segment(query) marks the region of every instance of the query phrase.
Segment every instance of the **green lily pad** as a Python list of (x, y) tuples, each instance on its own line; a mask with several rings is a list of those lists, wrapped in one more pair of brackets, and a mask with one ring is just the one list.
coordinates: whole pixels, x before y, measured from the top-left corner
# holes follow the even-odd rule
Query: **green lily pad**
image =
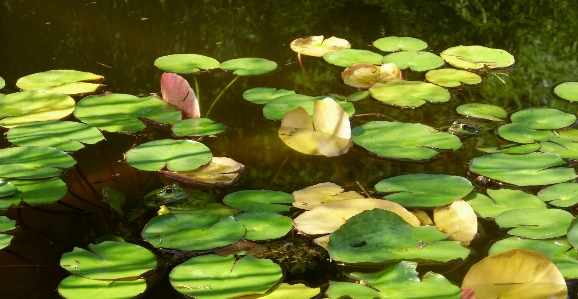
[(499, 136), (507, 140), (520, 143), (532, 143), (542, 141), (548, 141), (550, 136), (555, 136), (553, 132), (546, 130), (537, 130), (529, 128), (527, 123), (512, 123), (510, 124), (506, 124), (500, 127), (498, 131)]
[(354, 143), (382, 157), (398, 159), (424, 160), (429, 159), (439, 154), (439, 150), (456, 150), (462, 147), (462, 143), (458, 137), (448, 133), (438, 131), (431, 127), (417, 123), (410, 123), (379, 121), (374, 121), (352, 129), (352, 139)]
[(63, 94), (58, 94), (47, 91), (22, 91), (2, 96), (2, 101), (0, 101), (0, 126), (11, 128), (22, 124), (41, 121), (61, 119), (69, 115), (74, 111), (75, 103), (74, 99), (67, 95)]
[(0, 197), (4, 197), (9, 196), (17, 192), (18, 190), (12, 183), (5, 181), (0, 180)]
[(573, 124), (576, 120), (576, 116), (572, 114), (563, 112), (557, 109), (542, 107), (537, 108), (530, 108), (519, 111), (510, 116), (512, 123), (520, 123), (527, 124), (528, 128), (533, 129), (552, 130), (565, 128)]
[(411, 70), (419, 72), (429, 70), (435, 69), (442, 66), (444, 64), (444, 60), (439, 56), (429, 52), (407, 52), (403, 51), (389, 54), (383, 57), (382, 62), (385, 63), (394, 63), (401, 69), (405, 69), (409, 67)]
[(346, 275), (350, 277), (363, 282), (363, 284), (351, 283), (337, 283), (330, 280), (330, 286), (327, 292), (328, 298), (342, 298), (346, 297), (359, 298), (358, 295), (359, 286), (366, 288), (368, 293), (377, 290), (376, 295), (371, 295), (366, 298), (395, 298), (403, 299), (426, 298), (451, 298), (458, 299), (462, 296), (460, 288), (454, 285), (441, 275), (431, 272), (426, 273), (420, 281), (416, 268), (418, 263), (406, 261), (400, 263), (389, 265), (376, 272), (367, 273), (361, 272), (354, 272)]
[(258, 259), (249, 255), (237, 260), (232, 256), (223, 257), (216, 255), (206, 255), (193, 258), (174, 268), (169, 276), (170, 281), (174, 288), (179, 292), (198, 299), (211, 299), (234, 298), (250, 295), (263, 294), (280, 280), (282, 276), (281, 268), (276, 264), (269, 260), (265, 259)]
[[(4, 216), (0, 216), (0, 232), (4, 232), (9, 231), (15, 229), (15, 227), (16, 221), (10, 219)], [(9, 235), (4, 233), (0, 233), (0, 250), (10, 245), (13, 235)]]
[(574, 248), (578, 247), (578, 218), (574, 218), (571, 222), (567, 230), (567, 237), (568, 241)]
[(70, 156), (64, 152), (54, 148), (37, 146), (38, 147), (16, 147), (0, 149), (0, 177), (9, 178), (32, 179), (53, 177), (59, 175), (63, 172), (62, 168), (69, 168), (75, 165), (76, 161)]
[(224, 197), (223, 202), (227, 205), (236, 209), (245, 211), (266, 212), (272, 212), (276, 213), (289, 211), (294, 198), (291, 194), (279, 191), (267, 190), (244, 190), (231, 193)]
[(436, 207), (443, 206), (468, 195), (474, 188), (468, 180), (462, 177), (440, 174), (410, 174), (397, 176), (381, 180), (375, 186), (376, 191), (381, 192), (393, 193), (382, 198), (398, 203), (403, 206), (430, 207)]
[(247, 90), (243, 93), (243, 98), (248, 101), (257, 104), (266, 104), (279, 97), (289, 95), (294, 95), (296, 91), (292, 91), (283, 89), (267, 88), (262, 87), (258, 87)]
[(541, 200), (550, 204), (557, 207), (569, 207), (578, 204), (578, 183), (562, 183), (550, 186), (543, 189), (538, 192), (537, 197)]
[(566, 163), (560, 156), (546, 153), (532, 153), (521, 155), (498, 153), (488, 155), (475, 158), (470, 162), (469, 170), (473, 172), (500, 181), (520, 186), (532, 186), (547, 185), (565, 182), (574, 179), (578, 177), (572, 168), (551, 168), (562, 165)]
[[(456, 87), (462, 84), (466, 84), (471, 85), (478, 84), (482, 82), (482, 78), (477, 74), (462, 70), (453, 69), (449, 69), (445, 69), (433, 70), (426, 72), (426, 79), (432, 83), (445, 87)], [(487, 105), (490, 106), (497, 107), (499, 106)], [(483, 104), (476, 104), (479, 105), (485, 105)]]
[(272, 212), (246, 212), (234, 216), (235, 220), (240, 223), (245, 227), (246, 231), (245, 239), (255, 241), (260, 241), (276, 239), (285, 236), (292, 228), (292, 219), (286, 216), (282, 216)]
[(223, 124), (215, 122), (209, 119), (205, 118), (192, 118), (180, 121), (174, 124), (171, 129), (174, 135), (179, 137), (188, 136), (206, 136), (218, 134), (223, 132), (227, 130), (227, 126)]
[(182, 116), (181, 112), (171, 105), (157, 98), (152, 96), (141, 98), (132, 95), (124, 94), (110, 94), (103, 96), (89, 96), (78, 102), (74, 113), (75, 117), (87, 124), (97, 128), (111, 132), (137, 132), (147, 127), (140, 119), (148, 119), (157, 122), (170, 124), (181, 120)]
[(122, 278), (137, 277), (150, 270), (156, 268), (156, 259), (153, 253), (144, 248), (134, 244), (119, 242), (106, 241), (96, 245), (92, 244), (88, 246), (89, 250), (80, 248), (76, 248), (71, 252), (64, 253), (60, 261), (60, 265), (67, 270), (76, 275), (91, 279), (98, 279), (113, 280)]
[[(303, 107), (311, 117), (313, 117), (314, 105), (315, 100), (320, 100), (326, 97), (315, 97), (299, 94), (282, 96), (275, 99), (265, 105), (263, 109), (263, 113), (266, 118), (272, 120), (282, 120), (287, 112), (297, 109), (299, 107)], [(350, 118), (354, 115), (355, 109), (352, 103), (343, 101), (336, 101), (347, 114)]]
[(381, 38), (373, 42), (374, 46), (382, 51), (388, 52), (401, 51), (419, 51), (428, 47), (427, 43), (419, 39), (411, 37), (404, 37), (390, 36)]
[(119, 280), (115, 281), (87, 279), (79, 276), (72, 275), (61, 281), (58, 286), (58, 291), (60, 295), (67, 299), (81, 299), (88, 298), (111, 299), (119, 299), (132, 298), (144, 292), (146, 288), (146, 282), (144, 279), (130, 280), (125, 281)]
[(291, 49), (296, 52), (305, 55), (317, 57), (320, 57), (327, 53), (336, 51), (342, 49), (348, 49), (352, 46), (347, 40), (335, 37), (334, 36), (324, 40), (324, 36), (322, 35), (320, 36), (312, 36), (304, 38), (298, 38), (292, 41), (290, 45)]
[(259, 296), (258, 299), (284, 299), (288, 298), (297, 299), (308, 299), (316, 297), (320, 292), (320, 288), (310, 288), (303, 284), (295, 284), (291, 285), (287, 283), (279, 283), (274, 286), (267, 291), (264, 296)]
[(560, 131), (555, 135), (549, 137), (548, 141), (540, 142), (540, 152), (555, 154), (568, 159), (578, 159), (578, 130), (573, 130)]
[(0, 89), (2, 89), (5, 85), (5, 81), (1, 76), (0, 78)]
[(525, 249), (540, 252), (548, 257), (557, 267), (566, 279), (573, 279), (578, 278), (578, 254), (575, 249), (573, 249), (565, 238), (560, 238), (544, 240), (538, 240), (526, 239), (518, 237), (511, 237), (499, 241), (493, 244), (488, 253), (488, 255), (493, 255), (512, 249)]
[(59, 178), (52, 178), (45, 180), (11, 180), (10, 183), (14, 185), (18, 190), (17, 192), (9, 196), (0, 198), (0, 209), (5, 209), (13, 205), (18, 205), (22, 200), (30, 205), (45, 204), (50, 204), (56, 202), (64, 197), (68, 191), (67, 185)]
[(495, 153), (518, 154), (526, 154), (534, 152), (540, 149), (541, 147), (540, 143), (530, 143), (532, 144), (515, 145), (511, 145), (496, 147), (476, 148), (479, 150), (488, 153)]
[(449, 236), (432, 226), (413, 227), (399, 216), (392, 212), (379, 209), (365, 211), (349, 219), (336, 231), (331, 234), (327, 249), (332, 259), (337, 261), (354, 264), (383, 263), (390, 261), (405, 260), (433, 261), (446, 262), (459, 258), (464, 259), (469, 255), (469, 250), (461, 246), (459, 241), (441, 241)]
[(339, 95), (335, 94), (329, 94), (329, 96), (337, 100), (348, 101), (352, 102), (362, 100), (366, 98), (370, 95), (369, 91), (365, 90), (363, 90), (354, 93), (348, 96)]
[(63, 151), (75, 151), (84, 147), (83, 143), (86, 144), (94, 144), (104, 139), (102, 133), (97, 129), (81, 123), (65, 121), (44, 121), (25, 124), (13, 128), (8, 131), (7, 136), (8, 140), (13, 143), (20, 146), (44, 146), (53, 147)]
[(240, 76), (244, 76), (259, 75), (271, 72), (277, 68), (277, 63), (266, 59), (260, 58), (238, 58), (236, 59), (229, 60), (220, 64), (219, 68), (226, 70), (233, 70), (236, 75)]
[(220, 64), (216, 59), (202, 55), (196, 54), (173, 54), (171, 55), (163, 56), (158, 58), (154, 61), (154, 65), (158, 68), (164, 71), (176, 73), (196, 73), (201, 69), (206, 70), (211, 69), (218, 68)]
[(42, 72), (29, 75), (18, 79), (16, 83), (17, 87), (23, 90), (45, 90), (62, 94), (78, 94), (95, 92), (100, 85), (100, 83), (89, 83), (84, 81), (99, 81), (103, 79), (103, 76), (91, 73), (72, 70), (49, 70), (51, 71)]
[(239, 211), (226, 206), (222, 203), (218, 203), (210, 194), (203, 192), (198, 191), (194, 191), (189, 194), (196, 200), (181, 202), (177, 202), (173, 203), (168, 206), (170, 213), (202, 214), (210, 214), (218, 216), (222, 218), (228, 217), (239, 213)]
[(507, 232), (511, 235), (532, 239), (544, 239), (553, 238), (566, 235), (567, 229), (574, 217), (568, 212), (557, 209), (528, 208), (506, 211), (495, 218), (496, 223), (503, 228), (516, 227)]
[(166, 139), (164, 140), (157, 140), (142, 144), (133, 148), (125, 154), (126, 162), (133, 167), (141, 170), (154, 171), (162, 169), (166, 166), (167, 169), (173, 171), (188, 171), (196, 169), (210, 162), (212, 157), (210, 149), (203, 144), (192, 140), (174, 140)]
[(227, 217), (222, 220), (220, 216), (208, 214), (171, 214), (173, 213), (154, 217), (144, 228), (141, 234), (144, 239), (156, 247), (163, 248), (171, 248), (188, 251), (195, 250), (206, 250), (230, 245), (235, 243), (242, 239), (245, 234), (245, 229), (243, 225), (237, 222), (231, 217)]
[(507, 112), (501, 107), (493, 105), (488, 104), (474, 103), (464, 104), (457, 107), (456, 110), (459, 114), (471, 117), (490, 120), (495, 121), (502, 121), (507, 116)]
[(514, 64), (515, 60), (511, 54), (504, 50), (484, 47), (482, 46), (458, 46), (456, 47), (448, 48), (439, 55), (450, 64), (458, 68), (471, 69), (478, 69), (486, 67), (489, 68), (502, 68), (510, 66)]
[(426, 103), (426, 101), (438, 103), (447, 102), (451, 96), (448, 90), (439, 86), (429, 83), (413, 81), (401, 81), (399, 80), (386, 83), (377, 83), (370, 87), (369, 90), (372, 96), (376, 99), (387, 104), (402, 107), (419, 107)]
[(570, 102), (573, 102), (578, 100), (578, 82), (565, 82), (556, 86), (553, 91), (555, 95), (556, 95), (561, 98)]
[(366, 50), (352, 49), (345, 49), (336, 51), (323, 55), (323, 59), (329, 63), (339, 66), (344, 67), (350, 67), (357, 63), (382, 64), (382, 60), (383, 56), (377, 53), (370, 51)]
[(465, 199), (479, 216), (489, 218), (495, 218), (504, 212), (517, 209), (534, 208), (541, 208), (546, 209), (546, 205), (537, 197), (531, 194), (526, 193), (520, 190), (502, 189), (487, 189), (487, 192), (490, 197), (484, 195), (479, 193), (474, 193), (465, 198)]

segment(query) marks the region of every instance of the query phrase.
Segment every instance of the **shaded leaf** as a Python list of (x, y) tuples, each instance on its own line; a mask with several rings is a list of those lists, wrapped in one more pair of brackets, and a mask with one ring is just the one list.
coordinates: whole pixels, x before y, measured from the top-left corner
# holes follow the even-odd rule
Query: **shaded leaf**
[(229, 194), (223, 198), (223, 202), (229, 206), (238, 209), (246, 211), (268, 212), (272, 212), (276, 213), (289, 211), (291, 207), (290, 205), (283, 205), (285, 204), (289, 204), (293, 202), (293, 195), (284, 192), (269, 190), (244, 190), (235, 192)]
[(13, 143), (20, 146), (46, 146), (56, 148), (63, 151), (75, 151), (85, 147), (83, 144), (95, 144), (105, 138), (99, 130), (82, 123), (66, 121), (43, 121), (24, 124), (13, 128), (8, 131), (7, 136), (8, 140)]

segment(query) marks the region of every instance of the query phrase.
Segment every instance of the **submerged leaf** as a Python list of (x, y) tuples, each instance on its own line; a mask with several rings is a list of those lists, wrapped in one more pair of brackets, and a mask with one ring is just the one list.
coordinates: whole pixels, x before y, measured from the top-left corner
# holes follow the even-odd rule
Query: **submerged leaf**
[(347, 40), (335, 37), (334, 36), (324, 40), (324, 36), (322, 35), (320, 36), (312, 36), (304, 38), (298, 38), (292, 41), (290, 45), (291, 49), (295, 52), (305, 55), (317, 57), (321, 57), (327, 53), (332, 52), (343, 49), (348, 49), (352, 46)]
[(200, 116), (200, 110), (197, 98), (194, 92), (186, 79), (176, 74), (170, 73), (164, 73), (161, 77), (161, 89), (163, 101), (173, 106), (182, 113), (182, 119), (199, 118)]

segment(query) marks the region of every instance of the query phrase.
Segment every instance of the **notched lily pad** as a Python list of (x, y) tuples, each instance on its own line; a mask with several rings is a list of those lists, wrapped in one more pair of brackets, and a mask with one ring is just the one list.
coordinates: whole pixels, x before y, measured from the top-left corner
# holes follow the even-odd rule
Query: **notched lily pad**
[(99, 81), (103, 79), (103, 76), (91, 73), (72, 70), (49, 70), (51, 71), (42, 72), (29, 75), (18, 79), (16, 83), (17, 87), (23, 90), (45, 90), (62, 94), (78, 94), (95, 92), (100, 85), (100, 83), (88, 83), (91, 81)]
[[(293, 111), (299, 107), (305, 109), (311, 118), (313, 118), (315, 101), (323, 99), (327, 97), (316, 97), (299, 94), (293, 94), (279, 97), (266, 104), (263, 108), (263, 113), (266, 118), (270, 120), (282, 120), (287, 112)], [(343, 101), (336, 101), (347, 114), (351, 118), (355, 112), (355, 108), (352, 103)]]
[(397, 65), (400, 69), (404, 69), (409, 68), (413, 71), (417, 71), (418, 72), (435, 69), (442, 66), (444, 64), (444, 60), (439, 56), (429, 52), (407, 52), (403, 51), (389, 54), (383, 57), (382, 62), (385, 63), (393, 63)]
[(197, 72), (201, 69), (206, 70), (211, 69), (218, 68), (220, 64), (216, 59), (202, 55), (196, 54), (173, 54), (171, 55), (163, 56), (158, 58), (154, 61), (154, 65), (158, 68), (165, 71), (169, 72), (178, 73), (193, 73)]
[(229, 206), (240, 210), (262, 212), (272, 212), (276, 213), (289, 211), (291, 207), (290, 205), (283, 205), (285, 204), (289, 204), (293, 202), (293, 195), (284, 192), (269, 190), (243, 190), (235, 192), (229, 194), (223, 198), (223, 202)]
[(578, 203), (578, 184), (573, 182), (566, 183), (557, 184), (547, 187), (543, 189), (538, 192), (537, 197), (543, 201), (557, 207), (569, 207), (574, 205)]
[(59, 294), (68, 299), (100, 298), (113, 299), (119, 299), (132, 298), (144, 292), (146, 288), (146, 281), (142, 279), (122, 281), (122, 280), (115, 281), (87, 279), (79, 276), (72, 275), (59, 282), (58, 289)]
[(506, 211), (497, 216), (495, 220), (500, 227), (504, 228), (515, 227), (507, 232), (511, 235), (523, 237), (531, 239), (548, 239), (562, 236), (567, 233), (567, 229), (574, 217), (570, 213), (563, 210), (555, 209), (542, 209), (528, 208), (526, 209), (521, 209)]
[(406, 37), (390, 36), (381, 38), (373, 42), (374, 46), (382, 51), (388, 52), (401, 51), (419, 51), (428, 47), (427, 43), (419, 39), (411, 37)]
[(288, 95), (292, 95), (297, 94), (293, 91), (282, 89), (276, 90), (278, 89), (272, 88), (258, 87), (247, 90), (243, 93), (243, 98), (248, 101), (257, 104), (266, 104), (279, 97)]
[(432, 83), (445, 87), (457, 87), (463, 84), (473, 85), (478, 84), (482, 82), (482, 78), (477, 74), (462, 70), (453, 69), (449, 69), (445, 69), (433, 70), (426, 72), (426, 79)]
[(57, 120), (65, 117), (71, 114), (75, 108), (75, 103), (74, 99), (67, 95), (54, 93), (47, 91), (39, 91), (31, 90), (27, 91), (18, 92), (2, 96), (0, 103), (0, 126), (11, 128), (23, 124), (34, 122), (52, 120)]
[(539, 208), (546, 209), (546, 205), (537, 197), (531, 194), (526, 193), (520, 190), (502, 189), (487, 189), (487, 193), (490, 197), (484, 195), (479, 193), (474, 193), (466, 197), (465, 199), (481, 217), (491, 218), (495, 218), (504, 212), (512, 210), (530, 208)]
[(226, 70), (232, 70), (234, 74), (241, 76), (259, 75), (271, 72), (277, 68), (277, 63), (266, 59), (260, 58), (239, 58), (235, 59), (229, 60), (220, 64), (219, 68)]
[(323, 59), (329, 63), (339, 66), (344, 67), (350, 67), (358, 63), (367, 63), (372, 64), (381, 65), (383, 56), (377, 53), (370, 51), (366, 50), (352, 49), (343, 49), (323, 55)]
[(380, 66), (377, 66), (373, 64), (365, 63), (358, 63), (349, 68), (347, 68), (340, 74), (345, 84), (359, 88), (369, 88), (375, 83), (385, 83), (394, 80), (401, 80), (402, 76), (401, 72), (395, 64), (391, 63), (387, 63)]
[(507, 112), (501, 107), (493, 105), (488, 104), (474, 103), (468, 104), (463, 104), (457, 107), (456, 110), (459, 114), (471, 117), (490, 120), (495, 121), (502, 121), (507, 117)]
[(292, 228), (292, 219), (286, 216), (284, 216), (271, 212), (243, 212), (245, 213), (238, 214), (234, 216), (235, 221), (239, 222), (245, 227), (246, 231), (245, 239), (255, 241), (262, 241), (280, 238), (286, 235)]
[(133, 167), (141, 170), (154, 171), (166, 168), (172, 171), (189, 171), (197, 169), (211, 161), (212, 155), (209, 148), (203, 144), (192, 140), (174, 140), (166, 139), (164, 140), (157, 140), (142, 144), (133, 148), (125, 154), (126, 162)]
[(223, 132), (227, 130), (227, 126), (223, 124), (214, 122), (215, 121), (205, 118), (191, 118), (182, 120), (176, 123), (172, 126), (171, 130), (175, 136), (181, 137), (186, 136), (206, 136), (218, 134)]
[(49, 178), (51, 179), (39, 180), (10, 180), (10, 183), (14, 185), (18, 190), (12, 195), (0, 198), (0, 209), (5, 209), (13, 205), (18, 205), (22, 200), (30, 205), (41, 204), (50, 204), (56, 202), (64, 197), (68, 191), (67, 185), (59, 178)]
[(504, 50), (484, 47), (482, 46), (458, 46), (456, 47), (448, 48), (439, 55), (450, 64), (458, 68), (471, 69), (478, 69), (486, 67), (489, 68), (504, 68), (513, 65), (515, 61), (514, 57), (511, 54)]
[(347, 40), (335, 37), (334, 36), (326, 39), (325, 40), (323, 35), (320, 36), (312, 36), (304, 38), (298, 38), (292, 41), (290, 45), (291, 49), (296, 52), (305, 55), (317, 57), (321, 57), (327, 53), (332, 52), (343, 49), (347, 49), (351, 48), (351, 44)]
[(576, 116), (572, 114), (561, 111), (557, 109), (544, 107), (540, 107), (536, 108), (530, 108), (519, 111), (510, 116), (512, 123), (527, 124), (527, 127), (531, 129), (551, 130), (564, 128), (570, 126), (576, 121)]
[(448, 90), (439, 86), (429, 83), (413, 81), (399, 81), (399, 80), (386, 83), (376, 83), (369, 88), (371, 95), (376, 99), (387, 104), (402, 107), (418, 107), (424, 105), (427, 101), (437, 103), (442, 103), (450, 100), (451, 96)]

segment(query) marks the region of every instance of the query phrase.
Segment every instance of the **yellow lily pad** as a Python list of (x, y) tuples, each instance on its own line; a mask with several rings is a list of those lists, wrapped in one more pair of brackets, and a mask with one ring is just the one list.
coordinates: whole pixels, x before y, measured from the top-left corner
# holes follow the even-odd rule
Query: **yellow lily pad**
[(397, 66), (393, 63), (387, 63), (380, 66), (377, 66), (373, 64), (365, 63), (358, 63), (348, 68), (347, 68), (342, 72), (341, 76), (345, 84), (359, 88), (369, 88), (375, 83), (385, 83), (390, 81), (403, 79), (401, 72)]
[(347, 49), (351, 48), (351, 44), (347, 40), (335, 37), (331, 37), (324, 40), (324, 35), (318, 36), (312, 36), (304, 38), (299, 38), (292, 41), (290, 45), (291, 49), (296, 52), (301, 54), (310, 56), (321, 57), (327, 53), (332, 52), (343, 49)]
[(293, 206), (302, 209), (309, 210), (322, 204), (322, 203), (347, 199), (360, 198), (365, 198), (354, 191), (343, 192), (343, 188), (333, 183), (325, 182), (326, 183), (321, 183), (293, 192), (294, 199)]
[(460, 199), (444, 207), (438, 207), (434, 209), (434, 220), (437, 228), (441, 231), (450, 234), (451, 239), (460, 241), (462, 246), (468, 246), (476, 235), (478, 226), (477, 223), (477, 217), (473, 209), (468, 202)]

